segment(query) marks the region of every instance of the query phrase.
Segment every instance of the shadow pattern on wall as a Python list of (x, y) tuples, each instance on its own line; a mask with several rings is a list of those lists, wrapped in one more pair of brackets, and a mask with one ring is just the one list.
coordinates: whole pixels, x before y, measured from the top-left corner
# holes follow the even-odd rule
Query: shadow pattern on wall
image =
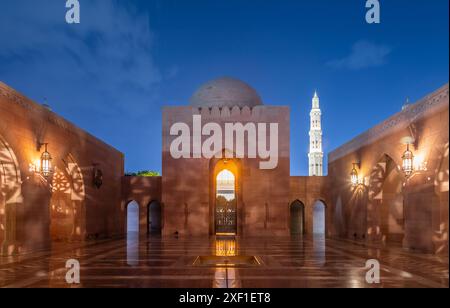
[(17, 159), (14, 153), (5, 140), (0, 135), (0, 246), (0, 255), (9, 255), (17, 251), (16, 242), (16, 212), (23, 202), (21, 190), (21, 177)]
[(367, 233), (370, 240), (380, 240), (384, 243), (390, 241), (403, 242), (405, 221), (404, 220), (404, 210), (403, 191), (404, 181), (400, 169), (391, 157), (385, 154), (373, 168), (370, 177), (370, 182), (368, 195), (367, 222)]

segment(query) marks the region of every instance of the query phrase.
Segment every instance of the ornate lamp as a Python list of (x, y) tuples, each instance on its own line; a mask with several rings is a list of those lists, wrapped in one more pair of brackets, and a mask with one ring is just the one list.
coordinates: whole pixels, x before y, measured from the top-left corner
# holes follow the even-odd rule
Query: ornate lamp
[(407, 146), (407, 150), (404, 153), (402, 157), (402, 169), (406, 176), (408, 177), (412, 175), (414, 171), (414, 155), (412, 151), (410, 149), (410, 145), (408, 142)]
[(352, 186), (355, 187), (359, 185), (359, 178), (357, 168), (358, 163), (353, 163), (353, 166), (352, 170), (350, 174), (350, 178)]
[(48, 144), (46, 143), (42, 145), (46, 146), (45, 147), (45, 151), (42, 153), (40, 161), (40, 171), (41, 175), (45, 178), (47, 178), (51, 175), (52, 171), (52, 165), (51, 163), (52, 159), (51, 155), (48, 151)]
[(98, 189), (100, 189), (103, 184), (103, 174), (102, 170), (98, 168), (99, 164), (93, 164), (93, 182), (94, 186)]

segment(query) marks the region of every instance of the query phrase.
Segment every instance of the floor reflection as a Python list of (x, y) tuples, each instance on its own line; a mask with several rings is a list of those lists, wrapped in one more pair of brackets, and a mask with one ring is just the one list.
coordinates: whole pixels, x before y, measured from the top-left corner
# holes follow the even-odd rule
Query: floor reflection
[(127, 264), (130, 266), (138, 266), (139, 264), (139, 237), (138, 232), (129, 232), (127, 233), (126, 244), (126, 256)]
[(237, 254), (237, 242), (235, 237), (231, 237), (233, 238), (219, 238), (215, 239), (215, 256), (236, 256)]
[(215, 270), (215, 274), (212, 288), (242, 288), (242, 283), (238, 276), (238, 270), (234, 268), (228, 267), (224, 267), (226, 268), (216, 268)]
[[(183, 288), (268, 288), (275, 287), (300, 288), (355, 287), (359, 288), (400, 287), (448, 287), (449, 281), (448, 267), (449, 263), (448, 257), (426, 255), (407, 251), (395, 246), (387, 247), (347, 240), (326, 239), (322, 237), (274, 238), (153, 238), (138, 238), (137, 234), (131, 234), (124, 239), (54, 245), (51, 250), (18, 257), (0, 258), (0, 287), (45, 287), (66, 288), (74, 286), (66, 284), (65, 277), (66, 272), (65, 261), (75, 258), (81, 263), (81, 284), (77, 287), (96, 287)], [(381, 285), (368, 285), (365, 278), (367, 272), (365, 267), (367, 259), (378, 259), (381, 265)], [(201, 256), (206, 257), (205, 262), (210, 261), (207, 257), (212, 257), (213, 263), (196, 266), (194, 261)], [(214, 261), (214, 257), (222, 262), (228, 258), (237, 264), (226, 266)], [(246, 260), (255, 255), (261, 263), (249, 265)]]
[(324, 266), (326, 263), (326, 240), (324, 235), (319, 234), (315, 234), (313, 237), (313, 245), (314, 249), (313, 250), (313, 254), (315, 262), (318, 266)]
[[(242, 284), (238, 277), (238, 270), (231, 265), (227, 267), (219, 267), (215, 269), (215, 273), (213, 283), (213, 288), (241, 288)], [(231, 257), (238, 256), (237, 241), (235, 237), (231, 237), (227, 238), (215, 238), (215, 256), (226, 257)]]

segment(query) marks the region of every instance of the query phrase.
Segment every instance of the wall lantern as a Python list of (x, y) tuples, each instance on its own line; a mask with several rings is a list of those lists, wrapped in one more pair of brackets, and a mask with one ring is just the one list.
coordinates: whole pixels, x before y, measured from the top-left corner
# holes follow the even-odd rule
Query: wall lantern
[(42, 146), (46, 146), (44, 151), (41, 155), (40, 159), (35, 161), (34, 163), (30, 163), (30, 167), (29, 170), (31, 173), (40, 174), (43, 178), (48, 179), (51, 175), (53, 173), (52, 164), (52, 157), (50, 153), (48, 151), (48, 144), (46, 143), (38, 143), (37, 147), (37, 151), (41, 150)]
[(43, 143), (45, 144), (40, 144), (44, 146), (45, 146), (45, 151), (41, 154), (40, 165), (40, 171), (41, 175), (45, 178), (47, 178), (51, 175), (52, 171), (52, 165), (51, 163), (52, 159), (51, 155), (48, 151), (48, 143)]
[(103, 174), (102, 170), (98, 168), (99, 164), (94, 163), (93, 166), (93, 182), (94, 186), (98, 189), (100, 189), (103, 184)]
[(402, 157), (402, 169), (406, 176), (406, 177), (410, 177), (414, 172), (414, 155), (412, 151), (410, 149), (410, 145), (408, 142), (407, 146), (407, 150), (404, 153)]
[(359, 164), (357, 163), (353, 163), (353, 167), (352, 170), (350, 174), (350, 178), (352, 187), (357, 187), (360, 183), (359, 176), (357, 168)]

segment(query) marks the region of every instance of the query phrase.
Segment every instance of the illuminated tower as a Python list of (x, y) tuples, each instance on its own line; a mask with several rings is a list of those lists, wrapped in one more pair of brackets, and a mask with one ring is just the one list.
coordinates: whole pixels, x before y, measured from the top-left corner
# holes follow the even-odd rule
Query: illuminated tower
[(322, 137), (321, 118), (320, 101), (317, 92), (315, 92), (314, 97), (312, 101), (312, 109), (310, 115), (311, 122), (309, 136), (310, 134), (310, 148), (308, 156), (309, 158), (309, 176), (323, 176), (323, 158)]

